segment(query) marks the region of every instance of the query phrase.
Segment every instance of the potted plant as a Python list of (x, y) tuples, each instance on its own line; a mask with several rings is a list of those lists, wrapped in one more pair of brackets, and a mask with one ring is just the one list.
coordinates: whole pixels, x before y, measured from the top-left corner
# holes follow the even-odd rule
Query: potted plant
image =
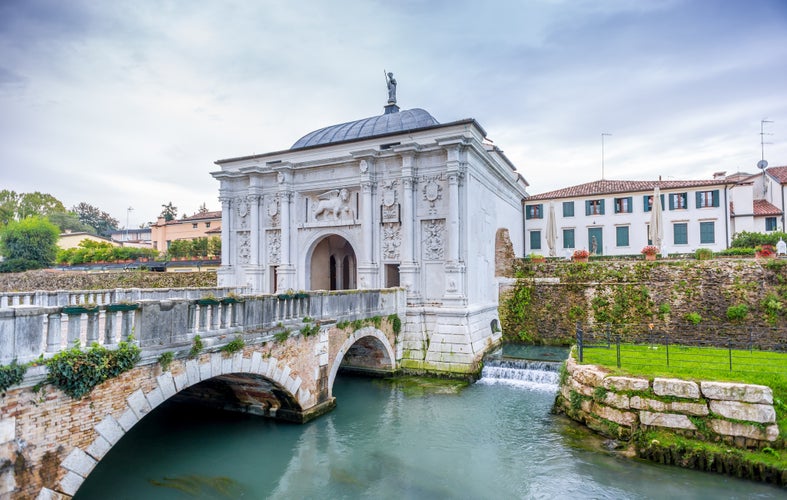
[(759, 245), (755, 248), (755, 254), (756, 258), (773, 258), (775, 255), (775, 253), (773, 245), (767, 244)]
[(646, 260), (655, 260), (659, 250), (656, 246), (652, 245), (647, 245), (640, 251), (645, 257)]
[(584, 249), (578, 249), (573, 252), (572, 256), (572, 260), (578, 262), (588, 262), (589, 257), (589, 253), (588, 250)]
[(533, 253), (529, 254), (529, 259), (534, 263), (542, 263), (546, 260), (544, 256), (539, 254)]

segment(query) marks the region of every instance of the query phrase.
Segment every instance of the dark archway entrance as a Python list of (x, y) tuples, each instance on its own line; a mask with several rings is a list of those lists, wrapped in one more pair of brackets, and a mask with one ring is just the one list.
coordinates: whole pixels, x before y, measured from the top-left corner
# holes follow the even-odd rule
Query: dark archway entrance
[(341, 236), (335, 235), (330, 235), (319, 241), (312, 252), (310, 267), (310, 288), (314, 290), (344, 290), (357, 288), (357, 262), (355, 253), (349, 242)]

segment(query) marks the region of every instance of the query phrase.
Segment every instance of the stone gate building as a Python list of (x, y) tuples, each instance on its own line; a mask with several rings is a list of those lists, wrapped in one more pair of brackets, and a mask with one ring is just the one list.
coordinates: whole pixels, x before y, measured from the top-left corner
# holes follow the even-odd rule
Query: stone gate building
[(219, 181), (222, 207), (222, 263), (219, 273), (219, 286), (245, 286), (255, 291), (270, 293), (285, 290), (325, 290), (403, 287), (407, 290), (408, 313), (405, 320), (403, 369), (471, 372), (486, 349), (500, 339), (497, 314), (498, 290), (495, 274), (495, 243), (498, 230), (507, 232), (519, 256), (523, 247), (522, 206), (528, 184), (501, 150), (485, 139), (486, 131), (472, 118), (441, 124), (424, 109), (400, 110), (389, 86), (389, 99), (382, 115), (330, 126), (306, 134), (286, 150), (220, 160), (215, 163), (222, 169), (211, 174)]

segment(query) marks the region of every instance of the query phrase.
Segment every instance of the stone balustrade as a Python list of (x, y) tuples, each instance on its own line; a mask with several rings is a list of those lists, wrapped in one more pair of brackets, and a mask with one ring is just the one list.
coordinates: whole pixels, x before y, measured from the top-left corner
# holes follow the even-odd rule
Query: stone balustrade
[(611, 376), (601, 367), (590, 365), (579, 365), (572, 356), (566, 363), (567, 376), (561, 382), (555, 408), (563, 411), (570, 417), (605, 435), (628, 440), (638, 428), (660, 428), (711, 439), (717, 438), (740, 448), (757, 448), (770, 445), (780, 438), (773, 404), (772, 390), (765, 386), (736, 383), (708, 381), (697, 382), (678, 379), (654, 378), (652, 382), (646, 378)]
[(172, 297), (196, 299), (208, 295), (223, 297), (231, 293), (244, 294), (245, 289), (234, 287), (200, 287), (198, 288), (127, 288), (88, 290), (31, 291), (19, 292), (6, 292), (0, 293), (0, 309), (10, 307), (23, 305), (34, 306), (61, 306), (85, 304), (101, 305), (124, 302), (147, 300), (162, 300)]
[(90, 301), (71, 301), (76, 296), (85, 297), (84, 292), (36, 292), (37, 305), (17, 305), (0, 308), (0, 366), (15, 360), (21, 363), (32, 361), (42, 355), (47, 357), (78, 343), (83, 346), (95, 343), (111, 347), (133, 335), (143, 351), (190, 343), (196, 334), (206, 338), (234, 333), (271, 329), (300, 321), (307, 316), (315, 321), (338, 321), (394, 314), (405, 311), (405, 293), (400, 289), (369, 290), (338, 292), (312, 292), (292, 294), (249, 296), (228, 295), (229, 289), (189, 289), (160, 291), (132, 289), (120, 294), (120, 290), (91, 292)]

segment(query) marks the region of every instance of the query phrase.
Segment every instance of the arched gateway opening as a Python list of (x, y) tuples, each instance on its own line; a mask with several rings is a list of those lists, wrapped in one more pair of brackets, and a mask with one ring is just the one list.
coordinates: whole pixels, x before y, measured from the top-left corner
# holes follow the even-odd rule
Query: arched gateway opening
[(311, 256), (310, 266), (310, 289), (315, 290), (343, 290), (356, 288), (357, 262), (355, 253), (350, 243), (343, 237), (336, 235), (329, 235), (320, 240), (315, 246)]

